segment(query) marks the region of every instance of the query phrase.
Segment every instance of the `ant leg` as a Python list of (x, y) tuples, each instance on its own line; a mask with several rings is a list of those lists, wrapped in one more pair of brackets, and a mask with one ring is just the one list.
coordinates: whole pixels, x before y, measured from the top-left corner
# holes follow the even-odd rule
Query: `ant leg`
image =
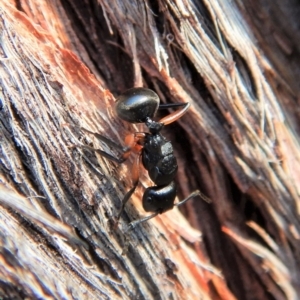
[(197, 197), (195, 196), (200, 196), (202, 199), (208, 203), (211, 203), (211, 200), (203, 194), (198, 190), (197, 190), (193, 192), (188, 196), (188, 197), (174, 204), (174, 206), (179, 206), (185, 203), (192, 198)]
[(155, 217), (159, 214), (159, 212), (155, 212), (157, 213), (154, 213), (146, 217), (133, 221), (128, 224), (128, 228), (126, 229), (125, 233), (133, 229), (138, 225), (151, 219)]
[(145, 133), (141, 132), (134, 132), (136, 133), (126, 135), (125, 139), (125, 143), (127, 147), (128, 150), (127, 151), (123, 153), (123, 158), (126, 159), (128, 158), (132, 150), (139, 155), (143, 147), (142, 144), (143, 146), (145, 135)]
[(177, 120), (181, 117), (186, 113), (190, 106), (190, 103), (188, 102), (183, 104), (186, 105), (181, 109), (173, 112), (160, 120), (159, 119), (159, 123), (164, 123), (162, 124), (167, 125)]
[(98, 133), (94, 132), (93, 132), (82, 127), (80, 127), (80, 129), (88, 133), (92, 134), (98, 139), (102, 141), (108, 145), (113, 147), (114, 148), (121, 150), (122, 152), (126, 152), (128, 149), (128, 147), (124, 147), (121, 145)]
[(111, 154), (99, 149), (96, 149), (92, 147), (85, 145), (78, 145), (77, 147), (94, 151), (107, 158), (110, 160), (115, 162), (119, 164), (123, 163), (129, 156), (132, 150), (136, 145), (144, 136), (144, 134), (140, 133), (136, 133), (127, 135), (125, 139), (125, 142), (126, 146), (124, 147), (121, 145), (99, 134), (88, 130), (82, 127), (79, 128), (86, 132), (87, 132), (94, 135), (96, 138), (104, 142), (108, 145), (114, 148), (116, 148), (122, 151), (122, 153), (121, 157), (116, 157)]
[(159, 214), (161, 213), (159, 212), (155, 212), (157, 213), (154, 213), (146, 217), (133, 221), (129, 223), (127, 228), (125, 232), (126, 233), (131, 230), (135, 228), (136, 226), (149, 220), (155, 217)]
[(96, 149), (92, 147), (85, 145), (77, 145), (74, 147), (78, 147), (84, 149), (91, 150), (95, 152), (100, 154), (101, 156), (106, 157), (106, 158), (119, 164), (123, 163), (127, 158), (122, 156), (124, 156), (124, 154), (119, 158), (112, 155), (102, 150), (98, 149)]
[(141, 155), (139, 154), (136, 158), (134, 162), (132, 167), (132, 171), (133, 187), (127, 192), (122, 201), (120, 210), (119, 211), (116, 217), (116, 221), (115, 225), (117, 225), (120, 218), (122, 212), (123, 212), (125, 205), (128, 201), (134, 192), (138, 184), (139, 180), (139, 173), (140, 159)]

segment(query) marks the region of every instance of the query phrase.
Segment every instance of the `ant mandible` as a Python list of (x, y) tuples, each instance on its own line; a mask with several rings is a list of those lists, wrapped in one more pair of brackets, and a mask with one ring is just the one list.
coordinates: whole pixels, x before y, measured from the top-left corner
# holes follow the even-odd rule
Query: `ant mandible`
[[(132, 168), (133, 187), (127, 192), (122, 201), (121, 209), (116, 217), (116, 224), (117, 224), (126, 204), (137, 187), (139, 180), (139, 174), (140, 160), (148, 172), (149, 176), (155, 185), (146, 189), (143, 196), (143, 207), (146, 212), (152, 212), (153, 214), (141, 219), (129, 223), (129, 229), (135, 228), (133, 227), (171, 209), (175, 206), (181, 205), (193, 197), (198, 196), (209, 202), (210, 200), (203, 195), (199, 190), (194, 191), (186, 198), (175, 204), (176, 192), (176, 186), (174, 180), (178, 168), (176, 159), (173, 152), (172, 144), (160, 133), (164, 126), (169, 124), (177, 120), (185, 114), (190, 106), (190, 102), (175, 104), (161, 104), (158, 95), (152, 90), (145, 88), (132, 88), (120, 95), (116, 100), (115, 110), (119, 118), (130, 123), (144, 123), (148, 128), (150, 132), (137, 132), (130, 134), (125, 137), (125, 147), (101, 135), (82, 128), (83, 130), (93, 134), (108, 145), (122, 152), (121, 157), (116, 157), (104, 151), (86, 146), (81, 147), (90, 149), (111, 160), (120, 164), (124, 162), (133, 151), (137, 154)], [(173, 112), (158, 121), (154, 121), (153, 119), (158, 109), (167, 109), (174, 107), (181, 107), (180, 109)]]

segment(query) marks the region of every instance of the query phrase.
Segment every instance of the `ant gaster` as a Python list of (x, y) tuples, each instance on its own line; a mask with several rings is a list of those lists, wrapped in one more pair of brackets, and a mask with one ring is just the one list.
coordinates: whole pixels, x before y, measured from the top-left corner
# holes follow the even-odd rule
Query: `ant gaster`
[[(175, 204), (174, 203), (176, 196), (176, 186), (174, 180), (178, 168), (176, 159), (173, 152), (172, 144), (160, 133), (164, 126), (169, 124), (177, 120), (185, 114), (190, 106), (190, 103), (170, 104), (161, 104), (158, 96), (154, 91), (144, 88), (133, 88), (126, 91), (117, 98), (115, 110), (119, 118), (130, 123), (144, 123), (148, 128), (150, 132), (137, 132), (127, 135), (125, 139), (126, 148), (101, 135), (82, 128), (84, 130), (93, 134), (108, 145), (122, 152), (121, 157), (116, 157), (104, 151), (86, 146), (81, 147), (90, 149), (111, 160), (121, 164), (128, 158), (131, 152), (137, 153), (132, 169), (132, 174), (133, 186), (126, 194), (123, 199), (121, 208), (116, 218), (116, 224), (117, 224), (125, 205), (137, 187), (139, 180), (139, 174), (140, 160), (148, 172), (151, 179), (155, 185), (146, 189), (143, 196), (143, 207), (146, 212), (152, 212), (153, 214), (141, 219), (134, 221), (129, 224), (129, 229), (133, 227), (171, 209), (175, 206), (181, 205), (193, 197), (200, 195), (205, 201), (210, 201), (197, 190), (196, 190), (185, 199)], [(153, 119), (158, 109), (165, 109), (173, 107), (182, 107), (158, 121), (154, 121)]]

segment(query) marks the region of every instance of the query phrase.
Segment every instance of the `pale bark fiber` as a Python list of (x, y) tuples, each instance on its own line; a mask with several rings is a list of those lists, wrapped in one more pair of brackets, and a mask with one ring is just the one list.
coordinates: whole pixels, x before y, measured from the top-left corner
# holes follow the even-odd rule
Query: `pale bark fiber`
[[(299, 137), (299, 100), (300, 6), (298, 1), (231, 1), (227, 0), (177, 1), (104, 0), (94, 1), (7, 1), (1, 0), (0, 8), (0, 299), (298, 299), (300, 283), (300, 220), (299, 180), (300, 176)], [(140, 201), (144, 188), (153, 185), (142, 167), (141, 184), (127, 205), (117, 228), (112, 227), (111, 220), (118, 210), (123, 196), (131, 186), (131, 159), (119, 166), (90, 151), (77, 147), (83, 144), (117, 154), (113, 149), (98, 141), (95, 137), (80, 130), (80, 126), (122, 143), (125, 134), (144, 128), (123, 122), (115, 116), (113, 108), (116, 95), (133, 86), (149, 87), (157, 92), (163, 102), (192, 102), (189, 112), (177, 122), (166, 127), (163, 132), (173, 143), (179, 167), (177, 178), (179, 200), (198, 188), (211, 199), (210, 205), (199, 198), (189, 201), (183, 209), (184, 217), (177, 208), (165, 213), (125, 234), (128, 222), (146, 216)]]

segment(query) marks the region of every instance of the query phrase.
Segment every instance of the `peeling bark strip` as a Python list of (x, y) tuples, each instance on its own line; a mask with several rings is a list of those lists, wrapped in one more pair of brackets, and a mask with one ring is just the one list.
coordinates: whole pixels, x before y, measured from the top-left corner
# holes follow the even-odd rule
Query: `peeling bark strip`
[[(273, 1), (206, 1), (99, 1), (91, 2), (67, 1), (52, 3), (31, 0), (0, 4), (0, 254), (0, 298), (9, 299), (292, 299), (298, 299), (300, 282), (299, 253), (299, 134), (297, 99), (299, 92), (299, 30), (294, 20), (298, 20), (290, 0), (281, 5)], [(213, 200), (211, 205), (197, 198), (186, 206), (185, 214), (193, 226), (175, 209), (139, 226), (125, 237), (126, 223), (145, 215), (139, 203), (145, 187), (152, 184), (143, 171), (141, 184), (122, 215), (119, 228), (112, 230), (110, 219), (117, 211), (123, 196), (131, 186), (130, 169), (131, 162), (118, 166), (92, 152), (80, 149), (76, 145), (84, 144), (107, 151), (114, 151), (85, 132), (80, 131), (79, 126), (101, 133), (121, 143), (125, 134), (137, 129), (118, 120), (113, 113), (114, 97), (127, 88), (142, 85), (155, 90), (163, 102), (181, 103), (189, 101), (193, 104), (187, 115), (163, 131), (173, 143), (179, 166), (177, 181), (180, 200), (197, 188)], [(129, 244), (128, 252), (122, 255), (125, 239)]]

